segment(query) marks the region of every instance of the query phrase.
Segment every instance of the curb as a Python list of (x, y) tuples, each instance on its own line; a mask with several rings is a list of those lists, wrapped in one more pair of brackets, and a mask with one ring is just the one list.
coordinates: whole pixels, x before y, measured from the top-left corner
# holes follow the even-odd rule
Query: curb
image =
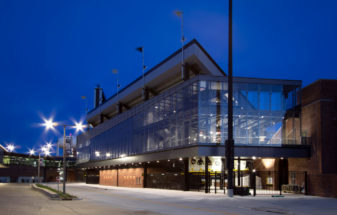
[(34, 191), (35, 190), (43, 194), (49, 198), (52, 199), (60, 199), (57, 193), (56, 195), (55, 193), (45, 189), (38, 187), (34, 184), (33, 183), (31, 187)]

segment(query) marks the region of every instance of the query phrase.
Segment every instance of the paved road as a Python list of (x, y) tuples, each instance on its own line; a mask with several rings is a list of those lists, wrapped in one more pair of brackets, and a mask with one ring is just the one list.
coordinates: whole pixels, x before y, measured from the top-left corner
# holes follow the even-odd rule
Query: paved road
[[(337, 214), (337, 199), (315, 197), (299, 196), (287, 196), (283, 198), (261, 197), (240, 197), (230, 198), (220, 195), (167, 190), (126, 188), (79, 184), (69, 184), (67, 187), (67, 192), (78, 196), (82, 200), (66, 201), (50, 200), (38, 192), (31, 190), (29, 186), (25, 185), (11, 184), (0, 184), (0, 214), (51, 214), (65, 215), (72, 214), (108, 214), (145, 215), (166, 214), (183, 215), (209, 215), (220, 214), (225, 215), (248, 214), (270, 215), (277, 214), (323, 214), (321, 215)], [(48, 185), (56, 187), (53, 183)]]

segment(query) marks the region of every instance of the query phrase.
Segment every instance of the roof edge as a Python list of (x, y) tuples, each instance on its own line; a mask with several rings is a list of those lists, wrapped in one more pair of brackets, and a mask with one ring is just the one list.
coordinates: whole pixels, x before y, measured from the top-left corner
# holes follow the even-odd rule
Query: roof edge
[[(224, 76), (228, 76), (226, 74), (221, 68), (209, 54), (198, 41), (195, 38), (193, 39), (185, 45), (184, 45), (183, 49), (186, 49), (194, 44), (196, 44), (205, 54), (217, 68)], [(146, 76), (159, 67), (177, 55), (181, 52), (181, 48), (180, 48), (174, 52), (162, 61), (151, 68), (146, 72), (144, 73), (144, 77)], [(118, 94), (122, 93), (125, 90), (133, 84), (142, 79), (142, 75), (140, 76), (131, 82), (120, 90), (119, 90)], [(106, 99), (103, 103), (87, 112), (87, 115), (95, 110), (108, 101), (117, 96), (117, 93), (114, 94)]]

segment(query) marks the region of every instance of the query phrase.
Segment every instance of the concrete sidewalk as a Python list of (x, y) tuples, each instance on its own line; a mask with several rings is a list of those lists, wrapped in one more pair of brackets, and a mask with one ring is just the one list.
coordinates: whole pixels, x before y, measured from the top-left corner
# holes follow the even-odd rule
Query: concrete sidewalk
[[(274, 198), (270, 196), (258, 196), (254, 197), (250, 196), (242, 197), (237, 195), (233, 198), (229, 198), (225, 195), (221, 194), (206, 194), (202, 192), (189, 192), (173, 190), (133, 188), (117, 187), (97, 185), (89, 185), (82, 183), (75, 183), (73, 184), (67, 184), (67, 192), (88, 201), (97, 203), (108, 206), (135, 211), (145, 211), (153, 213), (166, 214), (194, 214), (192, 215), (205, 214), (281, 214), (337, 214), (337, 199), (298, 195), (290, 195), (280, 198)], [(49, 184), (49, 186), (56, 186), (56, 184)]]

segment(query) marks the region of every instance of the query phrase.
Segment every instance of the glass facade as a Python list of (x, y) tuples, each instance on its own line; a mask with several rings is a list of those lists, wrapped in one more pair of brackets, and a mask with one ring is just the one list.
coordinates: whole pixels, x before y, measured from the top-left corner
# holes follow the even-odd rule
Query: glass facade
[[(86, 162), (92, 160), (103, 160), (175, 148), (201, 144), (206, 145), (223, 144), (227, 138), (227, 79), (221, 77), (199, 76), (176, 86), (171, 88), (157, 96), (125, 112), (118, 115), (88, 132), (79, 136), (77, 144), (78, 162)], [(234, 94), (233, 98), (234, 114), (234, 137), (236, 145), (269, 145), (278, 146), (289, 143), (294, 144), (299, 144), (299, 131), (295, 132), (296, 128), (295, 124), (300, 120), (294, 113), (294, 108), (299, 102), (298, 91), (300, 86), (283, 83), (279, 81), (273, 84), (257, 79), (249, 79), (235, 78), (234, 83)], [(289, 138), (293, 141), (284, 141)]]

